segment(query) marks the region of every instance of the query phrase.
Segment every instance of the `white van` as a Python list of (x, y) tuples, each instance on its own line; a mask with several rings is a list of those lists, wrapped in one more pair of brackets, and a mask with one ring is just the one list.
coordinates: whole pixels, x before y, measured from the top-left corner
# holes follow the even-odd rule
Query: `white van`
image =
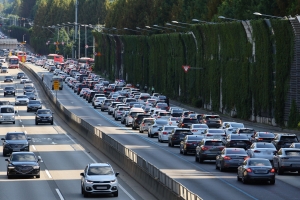
[(136, 115), (140, 113), (144, 113), (144, 110), (141, 108), (131, 108), (126, 118), (125, 125), (127, 127), (132, 125), (133, 120), (136, 116)]
[(15, 124), (15, 116), (16, 110), (15, 112), (14, 106), (10, 105), (4, 105), (0, 106), (0, 125), (3, 122), (13, 122), (11, 123)]

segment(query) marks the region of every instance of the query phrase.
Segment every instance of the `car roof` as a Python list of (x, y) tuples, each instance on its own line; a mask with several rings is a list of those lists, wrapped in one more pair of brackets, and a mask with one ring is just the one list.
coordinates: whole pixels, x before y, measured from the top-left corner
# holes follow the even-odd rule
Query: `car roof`
[(110, 166), (111, 168), (111, 165), (107, 163), (90, 163), (89, 166)]

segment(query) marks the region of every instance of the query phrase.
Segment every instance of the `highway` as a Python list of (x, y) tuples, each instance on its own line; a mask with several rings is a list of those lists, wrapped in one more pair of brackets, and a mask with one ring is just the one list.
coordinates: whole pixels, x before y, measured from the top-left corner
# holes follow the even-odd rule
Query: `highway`
[[(63, 91), (58, 91), (57, 96), (60, 102), (67, 108), (75, 114), (86, 120), (91, 124), (98, 127), (104, 132), (120, 142), (127, 147), (131, 149), (166, 173), (173, 178), (204, 199), (271, 199), (275, 200), (284, 199), (298, 199), (300, 184), (299, 175), (295, 173), (286, 174), (282, 176), (276, 176), (276, 181), (275, 185), (271, 185), (264, 183), (244, 185), (236, 180), (236, 171), (220, 172), (215, 169), (215, 162), (209, 161), (202, 164), (196, 163), (193, 155), (186, 156), (179, 154), (179, 147), (170, 148), (166, 143), (158, 143), (157, 138), (148, 138), (146, 134), (141, 134), (126, 127), (119, 122), (115, 121), (112, 117), (105, 112), (101, 112), (99, 109), (95, 109), (83, 99), (77, 95), (65, 84)], [(52, 74), (40, 67), (28, 64), (38, 74), (44, 73), (45, 77), (45, 83), (50, 84)], [(259, 131), (270, 131), (269, 127), (255, 126), (251, 127)]]
[[(130, 177), (119, 167), (108, 158), (95, 148), (90, 145), (73, 130), (68, 127), (55, 113), (54, 116), (54, 125), (47, 124), (35, 125), (34, 116), (34, 112), (26, 112), (26, 106), (16, 106), (17, 113), (15, 124), (7, 123), (0, 124), (0, 128), (1, 132), (0, 137), (4, 137), (7, 132), (12, 131), (25, 131), (31, 139), (31, 143), (30, 150), (41, 158), (41, 176), (39, 179), (33, 178), (23, 178), (17, 177), (13, 179), (7, 179), (6, 172), (6, 167), (7, 163), (1, 153), (2, 159), (0, 159), (0, 199), (11, 200), (23, 199), (26, 200), (55, 200), (75, 200), (84, 198), (81, 193), (80, 178), (80, 174), (84, 169), (88, 163), (99, 162), (109, 162), (113, 167), (116, 172), (121, 172), (118, 177), (119, 183), (119, 197), (113, 197), (113, 199), (131, 200), (146, 199), (156, 199)], [(20, 84), (16, 76), (20, 69), (9, 69), (7, 74), (0, 74), (0, 100), (8, 100), (14, 104), (14, 96), (3, 97), (3, 87), (10, 85), (14, 85), (16, 89), (16, 95), (23, 95), (23, 84)], [(44, 107), (52, 109), (48, 101), (40, 90), (40, 86), (35, 84), (39, 98), (42, 102)], [(13, 75), (15, 79), (14, 83), (3, 83), (4, 75)], [(111, 199), (112, 195), (96, 195), (102, 199)]]

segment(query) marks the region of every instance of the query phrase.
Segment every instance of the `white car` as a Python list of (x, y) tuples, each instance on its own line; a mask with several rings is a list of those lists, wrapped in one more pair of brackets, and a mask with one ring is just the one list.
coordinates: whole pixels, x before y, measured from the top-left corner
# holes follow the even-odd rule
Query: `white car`
[(167, 125), (163, 126), (163, 127), (159, 129), (158, 136), (158, 142), (168, 142), (169, 133), (170, 135), (171, 133), (174, 128), (179, 128), (176, 126), (172, 126)]
[(82, 88), (80, 92), (79, 96), (82, 97), (84, 93), (90, 90), (89, 88)]
[(277, 150), (273, 143), (272, 143), (257, 142), (253, 143), (247, 151), (248, 154), (250, 158), (264, 158), (269, 160), (273, 160), (274, 152), (278, 151)]
[(107, 194), (113, 194), (114, 197), (118, 197), (118, 188), (119, 188), (117, 176), (120, 174), (117, 171), (116, 174), (110, 164), (106, 163), (89, 163), (85, 168), (84, 172), (80, 173), (81, 177), (81, 192), (85, 198), (86, 197), (87, 197), (91, 194), (100, 194), (98, 193)]
[(139, 133), (143, 133), (144, 131), (148, 131), (149, 126), (150, 126), (154, 123), (155, 119), (153, 118), (143, 118), (143, 119), (139, 127)]
[(142, 113), (143, 115), (144, 111), (142, 108), (131, 108), (130, 111), (125, 120), (125, 125), (126, 127), (131, 126), (132, 126), (132, 124), (134, 117), (136, 117), (137, 114)]
[(102, 103), (103, 103), (106, 98), (107, 97), (97, 97), (93, 100), (92, 104), (94, 107), (95, 108), (100, 107)]
[(27, 81), (29, 81), (29, 78), (27, 77), (21, 77), (20, 80), (20, 84), (23, 84)]
[(168, 125), (173, 126), (177, 126), (180, 119), (180, 117), (170, 117), (168, 120)]
[(204, 134), (205, 130), (210, 128), (205, 124), (192, 124), (190, 127), (191, 132), (195, 135)]
[(15, 105), (26, 105), (27, 107), (27, 105), (29, 101), (29, 100), (28, 96), (24, 95), (19, 95), (15, 97)]
[(125, 111), (129, 111), (130, 109), (130, 107), (126, 106), (120, 106), (117, 108), (116, 109), (113, 115), (115, 120), (117, 121), (117, 120), (121, 119), (122, 116)]
[(4, 57), (0, 57), (0, 63), (5, 63), (6, 62)]
[(244, 128), (244, 124), (243, 123), (231, 122), (230, 123), (226, 123), (228, 124), (226, 125), (224, 131), (225, 129), (226, 135), (232, 134), (237, 132), (235, 131), (240, 128)]
[(168, 121), (165, 119), (157, 119), (156, 118), (155, 123), (150, 126), (149, 125), (148, 132), (148, 137), (154, 138), (152, 137), (157, 136), (158, 136), (159, 129), (166, 125), (168, 125)]

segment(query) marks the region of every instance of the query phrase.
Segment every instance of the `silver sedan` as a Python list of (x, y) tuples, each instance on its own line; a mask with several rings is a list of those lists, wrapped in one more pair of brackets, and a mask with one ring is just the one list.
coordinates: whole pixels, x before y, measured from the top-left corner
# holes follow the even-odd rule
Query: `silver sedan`
[(248, 154), (250, 158), (263, 158), (267, 159), (271, 161), (273, 160), (274, 153), (277, 151), (275, 146), (271, 143), (256, 142), (251, 145), (251, 146), (247, 151)]
[(281, 148), (273, 158), (273, 165), (276, 170), (277, 170), (278, 175), (282, 175), (285, 171), (298, 171), (298, 174), (300, 174), (300, 149), (294, 148)]

